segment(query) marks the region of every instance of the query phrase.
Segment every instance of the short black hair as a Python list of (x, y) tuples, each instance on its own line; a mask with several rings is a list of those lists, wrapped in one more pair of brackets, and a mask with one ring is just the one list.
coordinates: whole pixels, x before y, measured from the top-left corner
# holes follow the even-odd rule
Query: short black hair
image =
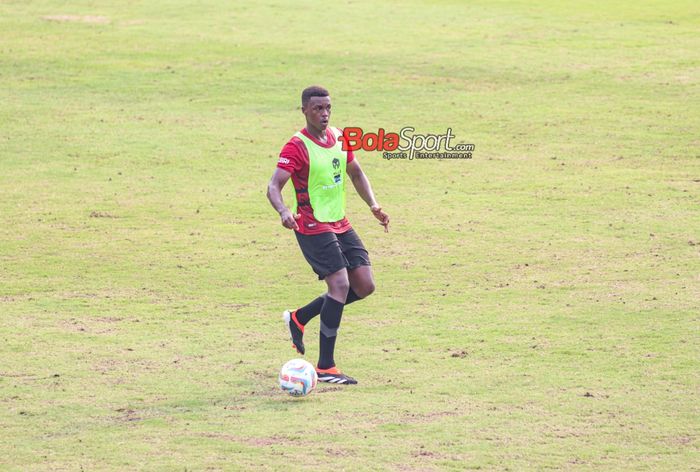
[(325, 97), (329, 96), (328, 90), (320, 86), (310, 86), (303, 90), (301, 97), (302, 107), (306, 105), (311, 97)]

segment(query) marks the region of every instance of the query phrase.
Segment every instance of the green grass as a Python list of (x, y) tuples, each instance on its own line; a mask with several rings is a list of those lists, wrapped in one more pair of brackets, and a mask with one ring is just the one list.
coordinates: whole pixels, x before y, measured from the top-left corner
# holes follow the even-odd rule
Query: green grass
[[(0, 12), (0, 470), (239, 470), (284, 468), (354, 470), (695, 470), (700, 469), (700, 330), (700, 57), (700, 10), (695, 2), (456, 2), (178, 2), (2, 1)], [(306, 399), (292, 400), (276, 388), (277, 369), (293, 355), (280, 320), (281, 310), (303, 304), (324, 291), (264, 196), (280, 148), (304, 122), (297, 106), (301, 89), (316, 82), (330, 88), (334, 103), (333, 124), (396, 131), (406, 125), (426, 134), (452, 128), (458, 140), (477, 145), (472, 161), (387, 161), (370, 152), (358, 156), (393, 224), (385, 235), (353, 191), (348, 194), (348, 216), (371, 252), (378, 289), (375, 295), (346, 309), (335, 359), (361, 383), (355, 388), (321, 387)], [(105, 22), (49, 21), (48, 15), (106, 16)], [(317, 320), (308, 329), (308, 359), (317, 356)]]

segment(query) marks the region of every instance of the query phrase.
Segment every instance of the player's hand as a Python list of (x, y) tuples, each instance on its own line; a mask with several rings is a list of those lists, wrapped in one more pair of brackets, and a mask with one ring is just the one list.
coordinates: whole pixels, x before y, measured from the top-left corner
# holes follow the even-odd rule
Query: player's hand
[(300, 220), (300, 214), (296, 213), (297, 214), (293, 214), (289, 209), (285, 209), (280, 213), (281, 221), (282, 225), (286, 228), (290, 229), (299, 230), (299, 227), (296, 220)]
[(390, 219), (388, 215), (383, 211), (379, 205), (372, 205), (370, 208), (374, 216), (379, 220), (381, 225), (384, 226), (385, 233), (389, 231), (389, 223)]

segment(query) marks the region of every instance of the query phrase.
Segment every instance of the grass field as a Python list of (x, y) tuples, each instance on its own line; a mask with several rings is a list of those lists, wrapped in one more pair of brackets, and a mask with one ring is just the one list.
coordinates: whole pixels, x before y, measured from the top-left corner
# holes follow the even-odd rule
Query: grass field
[[(0, 1), (0, 469), (13, 471), (74, 470), (191, 470), (700, 470), (700, 9), (697, 2), (415, 1), (398, 2), (106, 1)], [(276, 372), (293, 354), (281, 321), (281, 311), (305, 303), (324, 291), (264, 195), (281, 146), (305, 123), (298, 109), (300, 90), (316, 82), (332, 90), (334, 125), (438, 133), (451, 126), (457, 140), (476, 144), (472, 161), (386, 161), (377, 153), (357, 154), (392, 222), (391, 232), (385, 235), (352, 188), (348, 196), (348, 216), (370, 250), (377, 282), (377, 294), (347, 308), (335, 354), (340, 367), (361, 381), (357, 387), (322, 386), (306, 399), (294, 400), (277, 389)], [(318, 319), (307, 329), (308, 360), (316, 360)]]

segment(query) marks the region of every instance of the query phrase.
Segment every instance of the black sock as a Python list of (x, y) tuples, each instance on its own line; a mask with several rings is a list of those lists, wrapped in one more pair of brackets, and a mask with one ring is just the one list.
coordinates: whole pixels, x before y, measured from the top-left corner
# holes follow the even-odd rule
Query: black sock
[(319, 314), (325, 300), (325, 295), (319, 297), (315, 299), (304, 307), (300, 308), (296, 311), (296, 319), (300, 324), (305, 325), (313, 318)]
[(321, 312), (320, 348), (318, 368), (325, 369), (335, 366), (334, 355), (334, 350), (335, 344), (344, 306), (344, 304), (335, 300), (331, 296), (326, 296)]
[[(325, 294), (317, 298), (305, 306), (296, 310), (296, 316), (297, 320), (300, 324), (305, 325), (316, 316), (320, 314), (326, 296)], [(347, 305), (362, 299), (350, 287), (345, 304)]]
[(345, 305), (347, 305), (354, 302), (363, 299), (357, 295), (352, 288), (350, 288), (346, 299)]

